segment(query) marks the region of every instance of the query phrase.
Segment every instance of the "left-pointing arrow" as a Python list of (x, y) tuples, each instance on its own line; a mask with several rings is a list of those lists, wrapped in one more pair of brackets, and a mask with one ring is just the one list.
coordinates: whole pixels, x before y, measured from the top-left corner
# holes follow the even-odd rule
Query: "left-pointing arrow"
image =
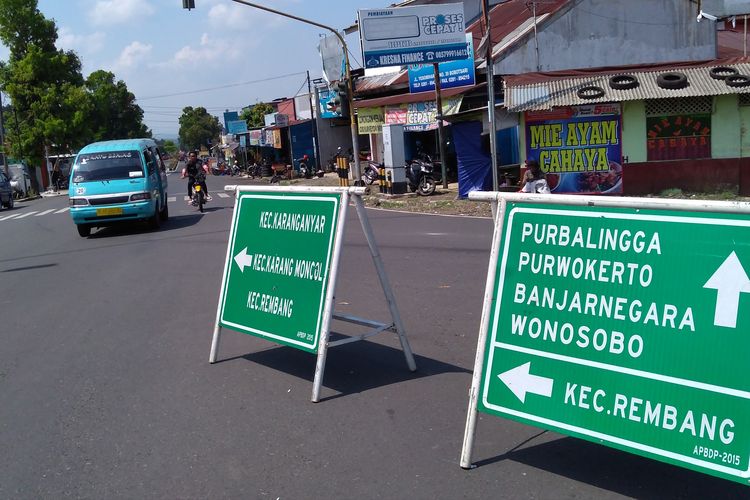
[(535, 394), (547, 397), (551, 397), (554, 380), (552, 379), (530, 374), (530, 362), (528, 362), (498, 375), (502, 381), (522, 403), (525, 403), (525, 398), (527, 393)]
[(234, 257), (234, 261), (235, 261), (240, 270), (240, 271), (244, 273), (244, 268), (252, 265), (252, 255), (247, 255), (247, 247), (246, 247), (241, 251)]

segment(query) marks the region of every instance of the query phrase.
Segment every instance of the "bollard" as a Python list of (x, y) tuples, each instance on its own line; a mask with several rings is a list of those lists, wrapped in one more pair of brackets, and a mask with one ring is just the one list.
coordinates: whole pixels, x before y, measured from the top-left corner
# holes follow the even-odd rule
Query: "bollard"
[(386, 191), (386, 182), (385, 169), (384, 165), (380, 164), (382, 165), (379, 168), (379, 177), (378, 175), (379, 183), (380, 193), (385, 193)]
[(387, 194), (393, 194), (392, 185), (392, 175), (390, 171), (386, 175), (386, 190)]

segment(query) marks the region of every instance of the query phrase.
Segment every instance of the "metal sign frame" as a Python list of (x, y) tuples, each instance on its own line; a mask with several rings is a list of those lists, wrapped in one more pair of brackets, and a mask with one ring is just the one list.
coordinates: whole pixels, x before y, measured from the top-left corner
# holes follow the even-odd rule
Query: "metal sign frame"
[[(320, 324), (319, 337), (313, 341), (312, 346), (295, 346), (291, 341), (281, 343), (309, 351), (317, 345), (317, 357), (311, 401), (319, 402), (328, 348), (366, 339), (382, 332), (397, 333), (409, 370), (416, 371), (416, 364), (406, 334), (391, 286), (377, 246), (361, 196), (367, 192), (366, 187), (279, 187), (270, 189), (266, 186), (225, 186), (225, 191), (235, 192), (235, 202), (220, 293), (209, 358), (209, 362), (213, 364), (217, 360), (222, 328), (222, 320), (230, 270), (235, 257), (233, 253), (240, 208), (240, 199), (244, 193), (278, 198), (285, 193), (299, 195), (304, 199), (314, 199), (316, 195), (336, 195), (339, 204), (337, 220), (331, 236), (333, 248), (324, 283), (325, 296), (322, 300), (322, 320)], [(334, 309), (334, 298), (348, 206), (352, 200), (364, 233), (377, 274), (391, 314), (391, 322), (384, 322), (336, 313)], [(347, 336), (342, 333), (331, 331), (331, 323), (334, 320), (370, 328), (365, 333)], [(279, 343), (272, 334), (261, 332), (254, 332), (257, 336), (273, 342)], [(344, 338), (330, 341), (330, 333), (342, 334)], [(237, 331), (249, 329), (231, 328)]]
[[(550, 399), (553, 393), (552, 384), (563, 380), (559, 373), (557, 379), (543, 377), (538, 373), (530, 374), (528, 368), (532, 361), (549, 359), (551, 363), (562, 363), (566, 366), (579, 366), (602, 373), (620, 373), (639, 381), (640, 385), (657, 381), (687, 391), (698, 391), (702, 394), (722, 394), (733, 399), (728, 407), (736, 412), (730, 414), (734, 419), (732, 430), (738, 433), (750, 424), (747, 405), (750, 400), (750, 392), (739, 387), (717, 384), (702, 367), (696, 367), (693, 373), (704, 375), (706, 379), (687, 380), (669, 373), (648, 373), (646, 364), (639, 370), (624, 364), (597, 362), (595, 356), (582, 354), (574, 358), (561, 354), (562, 349), (550, 347), (539, 352), (507, 340), (499, 344), (496, 339), (497, 319), (503, 298), (496, 286), (501, 288), (506, 267), (511, 261), (502, 248), (514, 244), (510, 227), (504, 228), (506, 213), (510, 222), (514, 214), (534, 213), (538, 215), (560, 216), (564, 212), (561, 206), (576, 207), (586, 207), (586, 211), (567, 208), (564, 213), (589, 218), (596, 216), (593, 212), (600, 207), (603, 215), (613, 219), (656, 222), (670, 224), (680, 223), (715, 227), (714, 223), (729, 227), (750, 227), (750, 221), (736, 216), (750, 215), (750, 202), (732, 202), (638, 198), (613, 198), (598, 196), (548, 195), (517, 193), (475, 192), (468, 195), (471, 200), (490, 201), (496, 214), (473, 375), (469, 398), (466, 424), (460, 462), (461, 468), (472, 469), (471, 456), (475, 434), (478, 408), (481, 399), (486, 412), (606, 445), (619, 449), (719, 477), (747, 484), (750, 480), (750, 463), (745, 471), (744, 461), (749, 459), (750, 449), (738, 452), (734, 461), (725, 463), (721, 458), (720, 443), (706, 443), (695, 438), (695, 450), (692, 455), (669, 447), (666, 439), (654, 441), (644, 435), (642, 440), (632, 439), (632, 430), (625, 429), (624, 424), (611, 425), (616, 430), (608, 432), (601, 432), (602, 423), (587, 419), (584, 424), (561, 414), (546, 418), (544, 412), (550, 413), (551, 409), (558, 410), (560, 402)], [(504, 385), (520, 402), (525, 411), (520, 411), (488, 401), (480, 392), (484, 386), (486, 392), (492, 374), (506, 370), (508, 364), (515, 368), (498, 374)], [(737, 310), (722, 304), (722, 291), (718, 289), (714, 317), (708, 318), (708, 322), (713, 321), (713, 327), (736, 327), (732, 321), (737, 319)], [(713, 282), (718, 280), (717, 276), (730, 258), (726, 260), (702, 288), (717, 288)], [(499, 360), (493, 363), (493, 354), (496, 349), (506, 365), (498, 369)], [(734, 447), (744, 449), (747, 439), (746, 428), (739, 442)], [(519, 379), (509, 380), (509, 376), (517, 376), (519, 371), (524, 371), (522, 384)], [(603, 381), (600, 389), (611, 389), (612, 382)], [(535, 395), (530, 407), (525, 399), (527, 393)], [(626, 390), (618, 387), (619, 391), (636, 390), (636, 384), (629, 384)], [(512, 212), (508, 212), (508, 203), (519, 204)], [(518, 367), (518, 358), (532, 360)], [(493, 341), (493, 351), (488, 355), (488, 342)], [(658, 366), (665, 372), (669, 372), (668, 366), (663, 364)], [(728, 312), (735, 315), (728, 320), (723, 316)], [(566, 402), (568, 397), (568, 387), (564, 386)], [(560, 383), (555, 394), (560, 397)], [(601, 390), (602, 402), (607, 393)], [(739, 291), (750, 292), (749, 286)], [(666, 231), (668, 226), (664, 225), (660, 231)], [(629, 431), (631, 438), (623, 438)], [(710, 214), (716, 214), (716, 218), (709, 218)], [(674, 212), (660, 215), (662, 211)], [(490, 368), (495, 368), (494, 373), (489, 373)], [(535, 207), (525, 207), (529, 204), (535, 204)], [(634, 417), (631, 408), (630, 421)], [(545, 252), (544, 248), (540, 247), (539, 252)], [(509, 303), (507, 309), (513, 311)], [(732, 451), (725, 446), (724, 451)], [(644, 298), (641, 294), (634, 297)], [(698, 393), (687, 393), (692, 396)], [(684, 216), (678, 212), (686, 212)], [(555, 320), (562, 316), (554, 316)]]

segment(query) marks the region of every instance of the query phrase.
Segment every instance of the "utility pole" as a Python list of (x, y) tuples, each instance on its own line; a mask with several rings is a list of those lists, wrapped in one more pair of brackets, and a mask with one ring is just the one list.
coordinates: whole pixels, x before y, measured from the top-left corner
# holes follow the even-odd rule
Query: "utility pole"
[(313, 144), (313, 150), (315, 158), (316, 171), (321, 168), (320, 165), (322, 164), (320, 158), (318, 143), (317, 130), (317, 120), (315, 110), (313, 106), (312, 91), (310, 76), (309, 70), (306, 71), (307, 77), (308, 97), (310, 109), (311, 117), (311, 124)]
[(444, 189), (448, 189), (446, 158), (445, 139), (442, 112), (442, 105), (441, 86), (438, 63), (434, 63), (433, 66), (434, 71), (435, 89), (437, 112), (438, 133), (439, 151), (441, 164), (442, 186)]
[(493, 46), (491, 36), (490, 13), (489, 11), (488, 0), (482, 0), (482, 7), (485, 25), (485, 36), (487, 36), (486, 52), (485, 56), (487, 77), (488, 105), (489, 135), (490, 143), (491, 163), (493, 186), (493, 191), (498, 191), (499, 187), (498, 178), (497, 144), (496, 129), (495, 104), (494, 77), (494, 67), (492, 55)]
[(2, 97), (2, 92), (0, 92), (0, 148), (2, 151), (0, 154), (2, 157), (2, 164), (3, 170), (6, 176), (9, 177), (9, 168), (7, 162), (5, 148), (4, 118), (3, 106)]
[[(354, 156), (354, 168), (352, 172), (354, 179), (355, 185), (359, 185), (361, 178), (361, 172), (359, 154), (359, 143), (356, 119), (354, 112), (353, 93), (353, 84), (351, 76), (351, 70), (348, 52), (348, 47), (342, 35), (335, 29), (329, 26), (297, 16), (290, 14), (264, 6), (243, 0), (231, 0), (234, 2), (262, 10), (321, 28), (330, 31), (338, 38), (344, 49), (345, 67), (345, 75), (349, 105), (350, 115), (350, 124)], [(184, 0), (183, 7), (189, 9), (186, 3), (190, 4), (195, 3), (191, 0)]]

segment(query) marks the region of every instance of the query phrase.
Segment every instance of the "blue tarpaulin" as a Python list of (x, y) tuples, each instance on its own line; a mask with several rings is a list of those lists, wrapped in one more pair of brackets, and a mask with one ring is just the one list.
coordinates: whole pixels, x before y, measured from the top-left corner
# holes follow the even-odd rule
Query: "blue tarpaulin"
[(451, 128), (457, 157), (458, 167), (459, 197), (465, 199), (470, 191), (487, 191), (492, 189), (491, 157), (482, 150), (482, 123), (477, 121), (459, 122), (452, 124)]

